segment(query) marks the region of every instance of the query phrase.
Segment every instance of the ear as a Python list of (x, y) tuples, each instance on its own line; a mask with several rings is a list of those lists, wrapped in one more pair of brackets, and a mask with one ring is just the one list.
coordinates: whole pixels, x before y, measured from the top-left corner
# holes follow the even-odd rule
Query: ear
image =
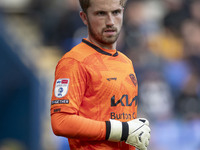
[(80, 12), (80, 16), (82, 20), (85, 25), (89, 25), (88, 24), (87, 14), (82, 11)]

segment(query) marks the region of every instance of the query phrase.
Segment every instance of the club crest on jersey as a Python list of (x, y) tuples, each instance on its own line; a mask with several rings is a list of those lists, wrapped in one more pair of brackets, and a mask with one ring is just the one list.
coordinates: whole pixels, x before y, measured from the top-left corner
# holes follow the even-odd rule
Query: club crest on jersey
[(58, 98), (62, 98), (63, 97), (67, 94), (68, 90), (69, 83), (70, 79), (66, 78), (62, 78), (64, 79), (57, 79), (56, 81), (55, 88), (54, 92), (56, 97)]
[(135, 74), (129, 74), (129, 76), (131, 80), (136, 87), (137, 84), (137, 80), (135, 76), (133, 75)]

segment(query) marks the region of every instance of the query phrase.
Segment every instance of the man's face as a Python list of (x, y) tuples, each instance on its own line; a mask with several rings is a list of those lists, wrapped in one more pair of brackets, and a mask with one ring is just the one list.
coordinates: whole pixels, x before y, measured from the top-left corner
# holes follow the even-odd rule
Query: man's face
[(100, 45), (111, 45), (115, 43), (119, 35), (121, 29), (123, 17), (123, 8), (120, 4), (120, 0), (90, 0), (91, 2), (91, 4), (87, 11), (87, 20), (86, 18), (88, 28), (89, 32), (89, 38)]

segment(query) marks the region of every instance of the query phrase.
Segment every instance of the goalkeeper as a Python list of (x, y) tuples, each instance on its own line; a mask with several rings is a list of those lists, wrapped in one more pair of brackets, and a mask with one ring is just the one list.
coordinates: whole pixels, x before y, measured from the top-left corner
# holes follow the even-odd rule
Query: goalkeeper
[(82, 11), (80, 12), (80, 16), (83, 22), (88, 28), (88, 36), (82, 40), (83, 41), (64, 55), (58, 63), (55, 72), (55, 78), (52, 95), (51, 104), (51, 121), (53, 132), (58, 136), (63, 136), (68, 138), (69, 144), (71, 150), (135, 150), (135, 148), (142, 150), (147, 150), (150, 138), (150, 130), (148, 120), (141, 118), (137, 118), (138, 94), (138, 86), (136, 77), (132, 63), (130, 59), (120, 52), (116, 50), (116, 44), (122, 25), (124, 6), (127, 0), (79, 0)]

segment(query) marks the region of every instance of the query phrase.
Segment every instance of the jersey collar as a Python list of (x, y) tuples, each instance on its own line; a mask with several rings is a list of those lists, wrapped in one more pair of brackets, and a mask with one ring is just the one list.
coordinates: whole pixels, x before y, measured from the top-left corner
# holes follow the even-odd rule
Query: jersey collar
[(116, 53), (112, 54), (105, 51), (99, 47), (90, 42), (85, 39), (82, 39), (82, 42), (86, 44), (94, 49), (98, 52), (102, 54), (115, 57), (118, 56), (118, 52), (116, 50)]

